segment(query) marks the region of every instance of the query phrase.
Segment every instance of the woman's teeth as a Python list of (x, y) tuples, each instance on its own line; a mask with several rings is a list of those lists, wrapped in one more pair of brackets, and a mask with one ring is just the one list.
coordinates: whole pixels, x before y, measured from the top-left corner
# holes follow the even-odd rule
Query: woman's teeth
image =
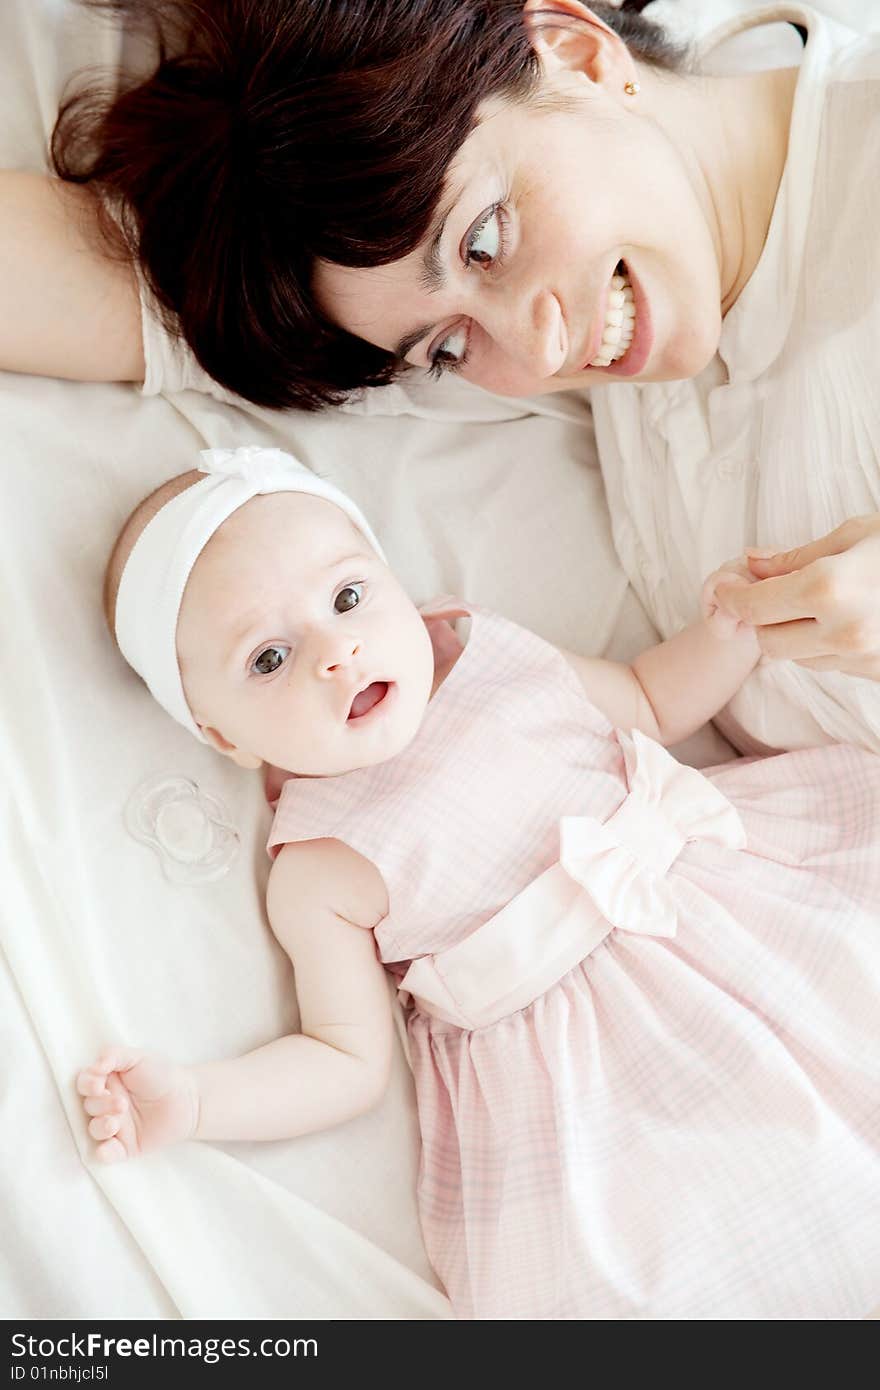
[(616, 274), (612, 277), (606, 310), (602, 341), (598, 354), (588, 365), (595, 367), (606, 367), (622, 358), (631, 344), (634, 334), (635, 307), (633, 291), (627, 275)]

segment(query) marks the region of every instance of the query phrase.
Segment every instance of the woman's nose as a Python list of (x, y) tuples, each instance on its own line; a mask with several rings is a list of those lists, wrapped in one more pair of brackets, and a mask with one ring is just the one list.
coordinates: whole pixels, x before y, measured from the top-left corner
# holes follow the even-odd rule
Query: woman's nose
[(523, 287), (518, 293), (511, 285), (506, 294), (500, 291), (497, 303), (487, 312), (484, 324), (498, 347), (508, 356), (537, 376), (544, 378), (554, 375), (565, 363), (568, 351), (568, 338), (560, 303), (554, 292), (544, 287)]

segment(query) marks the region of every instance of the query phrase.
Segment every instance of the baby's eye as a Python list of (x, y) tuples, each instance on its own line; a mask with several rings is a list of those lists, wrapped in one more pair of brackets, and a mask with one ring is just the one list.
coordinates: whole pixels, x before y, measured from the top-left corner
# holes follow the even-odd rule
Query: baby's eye
[(359, 584), (345, 586), (337, 594), (334, 600), (334, 610), (341, 614), (349, 611), (357, 606), (361, 599), (363, 584)]
[(280, 668), (290, 651), (290, 647), (279, 645), (272, 645), (262, 650), (252, 663), (251, 670), (257, 674), (271, 674)]
[(473, 263), (483, 266), (492, 265), (498, 257), (502, 248), (502, 231), (499, 214), (499, 205), (495, 204), (484, 212), (468, 233), (465, 240), (465, 261), (468, 265)]

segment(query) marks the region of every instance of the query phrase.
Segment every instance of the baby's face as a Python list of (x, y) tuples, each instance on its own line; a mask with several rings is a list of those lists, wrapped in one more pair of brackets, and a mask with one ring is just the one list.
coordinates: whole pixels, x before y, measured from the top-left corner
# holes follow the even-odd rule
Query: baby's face
[(184, 689), (194, 717), (212, 743), (244, 766), (256, 766), (260, 759), (301, 775), (334, 775), (384, 761), (402, 750), (416, 734), (432, 691), (435, 670), (431, 642), (422, 618), (389, 570), (344, 513), (331, 502), (296, 492), (254, 497), (222, 524), (199, 556), (185, 589), (177, 627), (177, 650)]

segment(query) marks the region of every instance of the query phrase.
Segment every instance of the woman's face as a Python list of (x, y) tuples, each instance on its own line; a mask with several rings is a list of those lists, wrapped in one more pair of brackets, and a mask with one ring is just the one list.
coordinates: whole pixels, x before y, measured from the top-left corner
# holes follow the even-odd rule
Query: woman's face
[[(558, 39), (537, 41), (542, 60), (541, 101), (514, 105), (495, 99), (480, 107), (478, 124), (451, 164), (434, 223), (420, 247), (397, 263), (361, 270), (319, 263), (314, 288), (324, 310), (339, 326), (419, 367), (457, 371), (468, 380), (498, 394), (520, 396), (601, 384), (620, 378), (644, 381), (686, 378), (700, 371), (716, 351), (721, 325), (719, 251), (712, 237), (706, 186), (697, 164), (667, 135), (661, 115), (680, 79), (635, 68), (626, 46), (573, 0), (564, 0), (563, 10), (586, 18)], [(627, 96), (624, 83), (639, 80), (643, 91)], [(627, 282), (611, 281), (624, 270)]]

